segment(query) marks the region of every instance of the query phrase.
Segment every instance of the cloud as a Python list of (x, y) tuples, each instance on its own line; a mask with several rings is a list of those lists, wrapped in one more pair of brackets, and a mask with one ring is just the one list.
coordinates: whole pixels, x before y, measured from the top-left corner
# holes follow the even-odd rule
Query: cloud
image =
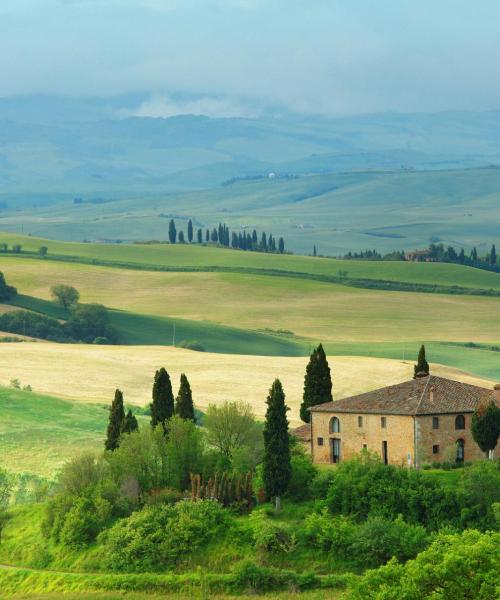
[(166, 118), (179, 115), (201, 115), (214, 118), (228, 118), (233, 117), (254, 118), (260, 115), (260, 110), (227, 97), (221, 98), (206, 96), (189, 100), (179, 100), (167, 94), (156, 94), (135, 109), (121, 112), (122, 116), (150, 117), (155, 118)]

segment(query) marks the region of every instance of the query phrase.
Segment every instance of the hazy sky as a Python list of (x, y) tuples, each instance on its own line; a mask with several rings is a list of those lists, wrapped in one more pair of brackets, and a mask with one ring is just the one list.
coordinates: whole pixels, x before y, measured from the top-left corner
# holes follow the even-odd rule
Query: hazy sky
[[(38, 92), (104, 96), (136, 91), (151, 92), (151, 100), (138, 109), (139, 114), (166, 115), (182, 111), (224, 115), (249, 114), (258, 110), (259, 104), (271, 104), (306, 113), (340, 114), (391, 110), (408, 111), (500, 108), (500, 0), (0, 0), (0, 96)], [(200, 95), (187, 105), (168, 96), (176, 91)]]

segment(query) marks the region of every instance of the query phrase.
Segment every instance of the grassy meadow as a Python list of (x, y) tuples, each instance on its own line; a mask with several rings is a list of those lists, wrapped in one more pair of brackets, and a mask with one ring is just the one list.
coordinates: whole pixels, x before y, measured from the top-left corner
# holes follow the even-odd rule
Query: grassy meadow
[[(150, 402), (153, 376), (156, 369), (164, 365), (170, 373), (175, 393), (181, 372), (187, 373), (192, 387), (195, 405), (202, 410), (210, 404), (219, 404), (228, 399), (249, 402), (258, 418), (264, 420), (267, 392), (274, 378), (279, 377), (283, 383), (290, 409), (288, 416), (292, 427), (300, 424), (299, 413), (306, 362), (306, 357), (271, 357), (213, 354), (158, 346), (141, 348), (25, 342), (12, 344), (0, 344), (0, 442), (1, 465), (11, 471), (51, 475), (68, 459), (85, 450), (101, 450), (108, 419), (108, 409), (116, 387), (123, 390), (126, 404), (144, 406)], [(334, 397), (339, 398), (406, 380), (412, 376), (412, 362), (369, 357), (333, 356), (330, 360), (334, 381)], [(432, 364), (433, 373), (489, 387), (493, 381), (477, 378), (452, 368)], [(12, 379), (18, 379), (21, 386), (31, 385), (32, 393), (7, 387)]]

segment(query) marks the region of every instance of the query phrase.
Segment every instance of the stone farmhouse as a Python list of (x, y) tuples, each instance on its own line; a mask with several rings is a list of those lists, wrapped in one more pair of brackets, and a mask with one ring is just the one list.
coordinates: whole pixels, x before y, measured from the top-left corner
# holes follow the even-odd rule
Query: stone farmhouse
[(455, 461), (460, 462), (484, 459), (485, 455), (474, 441), (470, 430), (473, 412), (481, 402), (494, 400), (500, 404), (500, 385), (489, 389), (430, 375), (343, 399), (311, 407), (311, 422), (297, 429), (295, 434), (303, 444), (308, 444), (314, 463), (338, 463), (352, 458), (364, 449), (378, 453), (386, 464), (413, 467), (418, 467), (427, 462)]

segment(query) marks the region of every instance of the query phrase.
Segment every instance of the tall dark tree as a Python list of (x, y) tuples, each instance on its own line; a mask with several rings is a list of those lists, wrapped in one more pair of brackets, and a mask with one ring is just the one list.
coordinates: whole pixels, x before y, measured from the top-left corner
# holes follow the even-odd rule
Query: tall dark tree
[(162, 367), (160, 370), (156, 371), (154, 381), (152, 392), (151, 417), (151, 425), (154, 427), (161, 423), (164, 425), (166, 421), (172, 417), (174, 413), (174, 400), (171, 382), (168, 372)]
[(123, 423), (122, 430), (123, 433), (127, 433), (129, 434), (133, 432), (138, 430), (139, 426), (136, 418), (131, 409), (129, 409), (125, 416)]
[(208, 243), (210, 240), (210, 233), (209, 229), (206, 229), (205, 241)]
[(315, 245), (314, 244), (313, 251), (313, 256), (316, 257), (317, 255), (317, 250)]
[(277, 512), (281, 507), (281, 497), (287, 490), (291, 475), (290, 441), (288, 431), (288, 422), (286, 414), (289, 409), (285, 404), (285, 395), (280, 381), (276, 379), (273, 383), (267, 398), (266, 420), (263, 434), (264, 438), (263, 478), (265, 491), (268, 498), (274, 498)]
[(114, 398), (110, 408), (109, 419), (107, 430), (107, 435), (105, 443), (105, 448), (112, 451), (118, 448), (125, 418), (123, 398), (123, 393), (118, 389), (116, 389)]
[(185, 240), (183, 230), (179, 231), (178, 238), (179, 243), (185, 243)]
[(278, 243), (278, 245), (279, 253), (283, 254), (285, 249), (285, 246), (283, 237), (280, 237)]
[(200, 245), (203, 241), (203, 233), (201, 228), (198, 228), (197, 233), (197, 241)]
[(428, 376), (430, 371), (428, 361), (427, 363), (426, 356), (425, 347), (423, 344), (420, 348), (416, 365), (414, 365), (414, 380), (418, 377)]
[(188, 380), (185, 374), (181, 374), (179, 391), (176, 400), (176, 404), (175, 411), (178, 416), (184, 419), (188, 419), (196, 422), (191, 388)]
[(491, 248), (489, 259), (490, 264), (492, 265), (496, 265), (497, 261), (497, 256), (495, 244), (493, 244)]
[(474, 246), (471, 252), (471, 261), (474, 263), (478, 262), (478, 257), (477, 250)]
[(169, 223), (169, 230), (168, 232), (169, 240), (171, 244), (175, 244), (177, 239), (177, 233), (175, 223), (173, 219), (171, 219)]
[(265, 233), (266, 232), (262, 232), (260, 244), (260, 249), (265, 252), (266, 250), (267, 252), (267, 237)]
[(187, 230), (187, 234), (188, 242), (191, 243), (192, 243), (193, 239), (193, 226), (191, 218), (190, 220), (189, 218)]
[(330, 368), (322, 344), (321, 344), (311, 353), (309, 362), (306, 368), (306, 372), (304, 380), (303, 400), (300, 409), (300, 417), (305, 423), (310, 423), (310, 413), (308, 409), (312, 406), (332, 401), (332, 381)]
[(254, 249), (257, 248), (258, 242), (257, 230), (256, 232), (255, 228), (252, 233), (252, 245)]
[(473, 415), (472, 419), (471, 428), (472, 436), (482, 451), (487, 453), (491, 459), (492, 452), (497, 445), (500, 434), (500, 409), (493, 400), (489, 402), (480, 404)]

